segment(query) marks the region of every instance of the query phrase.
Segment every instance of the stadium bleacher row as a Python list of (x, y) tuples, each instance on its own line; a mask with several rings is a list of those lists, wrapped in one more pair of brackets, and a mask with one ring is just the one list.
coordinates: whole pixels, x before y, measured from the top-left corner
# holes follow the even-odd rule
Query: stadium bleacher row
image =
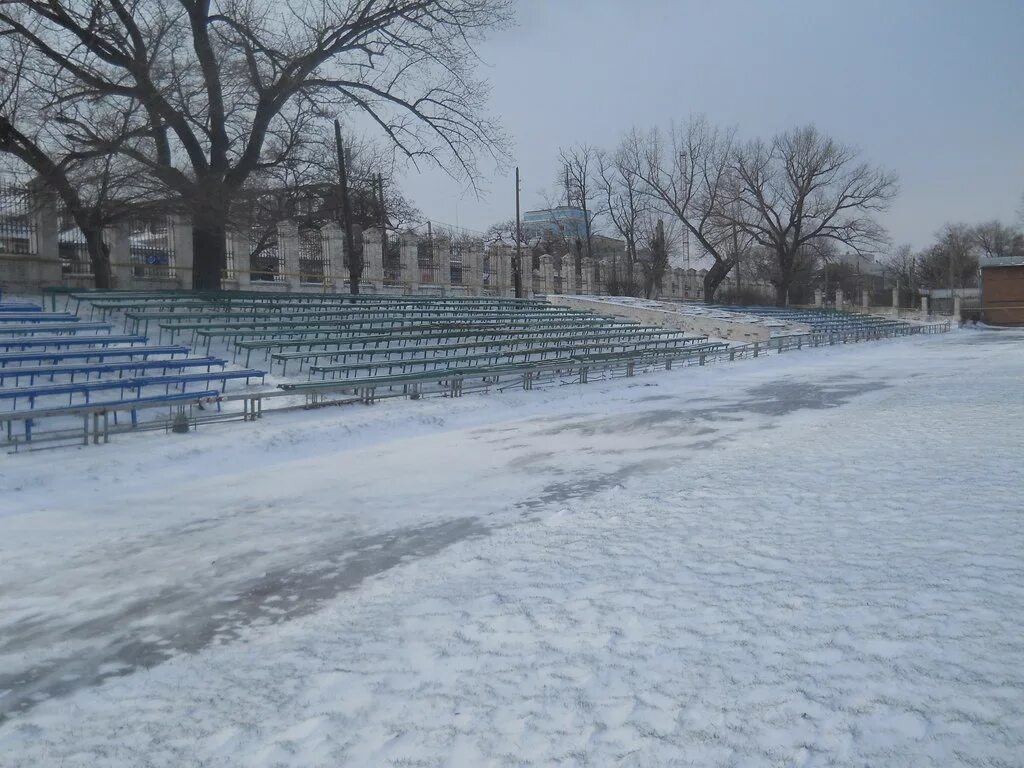
[[(643, 326), (614, 317), (556, 306), (538, 300), (330, 294), (73, 291), (53, 291), (46, 308), (24, 302), (7, 304), (0, 314), (0, 420), (6, 421), (7, 440), (17, 440), (14, 422), (24, 423), (23, 441), (31, 439), (33, 422), (81, 416), (88, 441), (88, 418), (103, 415), (129, 412), (132, 425), (138, 425), (138, 411), (166, 406), (169, 414), (208, 400), (222, 401), (292, 395), (315, 399), (326, 392), (350, 392), (367, 403), (383, 393), (416, 394), (433, 389), (459, 395), (468, 381), (489, 386), (516, 376), (526, 389), (545, 375), (556, 376), (575, 371), (576, 380), (586, 381), (588, 367), (623, 365), (631, 373), (636, 364), (665, 364), (722, 350), (723, 344), (673, 330)], [(253, 380), (265, 382), (266, 373), (283, 378), (276, 386), (253, 385)], [(254, 357), (266, 363), (262, 369), (249, 367)]]
[(832, 309), (816, 308), (801, 308), (749, 305), (732, 305), (710, 304), (704, 306), (708, 309), (718, 310), (736, 314), (751, 315), (784, 322), (808, 325), (814, 333), (845, 333), (903, 327), (908, 325), (905, 321), (871, 315), (850, 313)]

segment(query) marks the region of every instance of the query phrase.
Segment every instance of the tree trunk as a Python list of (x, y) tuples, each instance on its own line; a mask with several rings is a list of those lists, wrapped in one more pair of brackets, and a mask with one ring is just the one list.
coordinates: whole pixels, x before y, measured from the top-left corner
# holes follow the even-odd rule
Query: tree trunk
[(732, 261), (716, 260), (705, 276), (704, 281), (704, 301), (708, 304), (714, 303), (714, 298), (718, 288), (728, 275), (733, 265)]
[(113, 287), (112, 272), (111, 268), (109, 247), (104, 241), (102, 227), (80, 227), (85, 238), (94, 278), (95, 287), (99, 289), (109, 289)]
[(359, 285), (362, 271), (361, 268), (356, 268), (350, 267), (349, 272), (349, 276), (350, 294), (355, 295), (359, 295)]
[(779, 252), (777, 255), (779, 270), (778, 282), (776, 284), (776, 307), (784, 307), (788, 306), (789, 293), (793, 277), (793, 266), (795, 258), (795, 253)]
[(776, 293), (776, 306), (781, 308), (789, 305), (789, 297), (793, 279), (792, 268), (781, 268), (778, 280), (775, 285)]
[(789, 287), (788, 283), (788, 279), (785, 280), (781, 279), (775, 286), (776, 293), (775, 304), (778, 307), (783, 307), (787, 306), (787, 300)]
[(222, 275), (226, 267), (226, 226), (225, 217), (219, 210), (208, 210), (202, 211), (194, 211), (192, 216), (193, 232), (193, 263), (192, 286), (194, 290), (220, 291)]

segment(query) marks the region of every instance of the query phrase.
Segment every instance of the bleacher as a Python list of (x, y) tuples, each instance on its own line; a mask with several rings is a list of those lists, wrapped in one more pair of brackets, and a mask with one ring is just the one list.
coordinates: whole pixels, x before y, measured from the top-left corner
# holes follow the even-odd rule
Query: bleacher
[(128, 429), (170, 427), (175, 419), (259, 418), (268, 400), (279, 410), (436, 393), (456, 397), (471, 389), (533, 388), (547, 384), (582, 383), (599, 376), (632, 375), (638, 367), (704, 364), (706, 359), (735, 359), (775, 351), (912, 333), (898, 321), (822, 310), (716, 306), (723, 311), (753, 314), (811, 327), (811, 332), (737, 346), (592, 311), (554, 305), (542, 300), (485, 297), (169, 291), (142, 292), (54, 289), (44, 296), (43, 306), (25, 301), (0, 301), (0, 426), (13, 446), (33, 440), (33, 426), (45, 420), (48, 436), (72, 435), (85, 442), (105, 442), (112, 432)]
[[(267, 398), (282, 397), (306, 406), (334, 395), (368, 402), (390, 395), (417, 395), (434, 391), (456, 396), (468, 388), (518, 386), (530, 389), (545, 382), (585, 381), (597, 373), (632, 372), (637, 365), (670, 365), (677, 360), (700, 360), (725, 345), (678, 331), (644, 326), (610, 316), (551, 305), (545, 301), (488, 297), (460, 298), (429, 296), (166, 291), (150, 292), (59, 290), (45, 297), (45, 307), (21, 305), (0, 318), (0, 421), (6, 416), (8, 440), (17, 436), (12, 423), (24, 421), (23, 439), (30, 438), (32, 422), (64, 416), (87, 416), (99, 407), (115, 416), (136, 402), (156, 410), (165, 396), (169, 412), (187, 407), (190, 387), (199, 400), (212, 398), (229, 410), (243, 400), (245, 413)], [(261, 387), (266, 371), (280, 379)], [(139, 424), (136, 411), (130, 411), (132, 425)]]
[(818, 308), (798, 308), (752, 305), (734, 305), (713, 304), (701, 306), (711, 309), (745, 315), (752, 315), (785, 323), (808, 325), (813, 333), (841, 333), (864, 332), (889, 328), (895, 328), (908, 325), (905, 321), (865, 314), (859, 314), (832, 309)]
[(177, 413), (203, 406), (205, 400), (218, 409), (220, 396), (236, 385), (243, 387), (265, 379), (265, 370), (234, 368), (225, 358), (193, 355), (190, 346), (178, 344), (154, 344), (146, 333), (122, 332), (117, 316), (99, 320), (84, 319), (78, 305), (50, 311), (35, 303), (22, 301), (0, 301), (0, 425), (8, 443), (31, 442), (35, 423), (45, 420), (56, 435), (64, 435), (70, 424), (84, 424), (72, 431), (88, 440), (90, 417), (98, 430), (101, 416), (105, 432), (118, 427), (118, 414), (126, 415), (131, 427), (139, 427), (142, 412), (167, 422)]

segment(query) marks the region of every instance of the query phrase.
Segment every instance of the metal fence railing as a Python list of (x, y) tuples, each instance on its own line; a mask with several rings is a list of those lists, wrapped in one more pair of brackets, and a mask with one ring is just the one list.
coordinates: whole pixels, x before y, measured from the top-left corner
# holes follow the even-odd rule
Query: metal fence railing
[(449, 272), (450, 285), (455, 286), (463, 285), (464, 281), (464, 255), (462, 243), (452, 243), (450, 247), (450, 268)]
[(283, 273), (283, 265), (279, 247), (279, 239), (276, 225), (269, 227), (260, 227), (256, 226), (246, 229), (240, 229), (230, 232), (226, 242), (227, 275), (234, 275), (241, 265), (248, 270), (249, 281), (254, 283), (281, 282), (286, 279)]
[(300, 282), (322, 284), (325, 280), (330, 278), (329, 260), (327, 256), (327, 247), (326, 235), (322, 229), (310, 227), (298, 229), (298, 241), (299, 257), (298, 262)]
[(129, 249), (134, 277), (151, 278), (175, 278), (175, 251), (173, 237), (173, 230), (170, 217), (166, 215), (132, 218), (129, 223)]
[(38, 234), (32, 208), (32, 196), (30, 191), (24, 187), (0, 180), (0, 252), (29, 255), (38, 253)]

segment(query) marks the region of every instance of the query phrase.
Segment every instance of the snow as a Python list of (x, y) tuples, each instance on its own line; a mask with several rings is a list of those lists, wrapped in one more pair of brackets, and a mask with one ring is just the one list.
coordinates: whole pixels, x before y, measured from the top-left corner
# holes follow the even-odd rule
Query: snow
[(948, 334), (823, 349), (548, 390), (270, 415), (260, 423), (209, 425), (190, 435), (119, 435), (111, 445), (0, 457), (0, 714), (0, 765), (482, 766), (487, 765), (1021, 765), (1024, 737), (1024, 530), (1021, 524), (1024, 332), (964, 330)]
[(756, 307), (750, 307), (749, 311), (741, 312), (724, 309), (695, 301), (666, 301), (626, 296), (574, 296), (573, 298), (590, 300), (598, 305), (602, 303), (662, 311), (691, 317), (712, 319), (758, 326), (768, 328), (772, 337), (805, 334), (812, 330), (810, 325), (788, 321), (774, 316), (758, 313)]

